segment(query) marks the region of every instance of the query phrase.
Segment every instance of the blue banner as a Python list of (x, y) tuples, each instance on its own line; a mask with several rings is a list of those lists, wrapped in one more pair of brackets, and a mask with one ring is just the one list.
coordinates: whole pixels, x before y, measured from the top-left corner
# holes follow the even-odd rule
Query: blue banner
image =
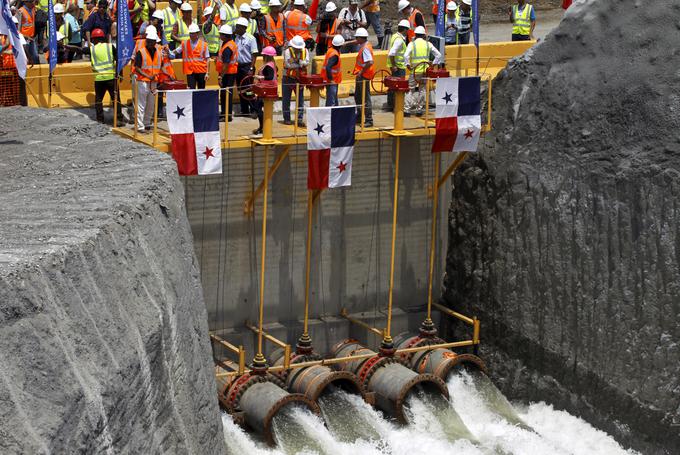
[(54, 13), (53, 2), (52, 0), (48, 0), (48, 30), (49, 68), (49, 72), (51, 76), (57, 64), (58, 60), (58, 50), (56, 33), (57, 33), (56, 25), (56, 21)]
[(133, 57), (134, 46), (135, 48), (132, 26), (128, 6), (126, 0), (118, 0), (117, 21), (117, 73), (119, 74)]
[(446, 0), (438, 0), (438, 8), (436, 21), (435, 28), (435, 35), (441, 37), (445, 37), (445, 28), (446, 6)]
[(25, 79), (26, 74), (27, 60), (23, 45), (21, 43), (21, 38), (15, 23), (12, 21), (12, 14), (9, 5), (9, 0), (0, 0), (0, 34), (5, 35), (11, 45), (18, 73), (21, 78)]
[(479, 0), (472, 0), (472, 31), (474, 35), (474, 43), (477, 48), (479, 48)]

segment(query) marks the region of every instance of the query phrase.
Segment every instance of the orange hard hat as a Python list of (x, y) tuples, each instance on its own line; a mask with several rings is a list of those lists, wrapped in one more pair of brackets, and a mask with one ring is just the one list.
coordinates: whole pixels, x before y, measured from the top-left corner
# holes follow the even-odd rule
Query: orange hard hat
[(93, 38), (104, 38), (105, 36), (105, 35), (102, 29), (98, 28), (97, 28), (92, 31), (91, 36)]

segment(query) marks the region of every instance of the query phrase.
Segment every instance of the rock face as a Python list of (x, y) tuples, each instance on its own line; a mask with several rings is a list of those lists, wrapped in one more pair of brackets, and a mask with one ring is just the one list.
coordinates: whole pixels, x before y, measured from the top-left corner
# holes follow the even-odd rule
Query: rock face
[(225, 451), (212, 371), (206, 312), (183, 200), (183, 190), (171, 160), (147, 148), (119, 138), (76, 112), (14, 108), (0, 110), (0, 404), (0, 453), (181, 453), (220, 454)]
[[(573, 393), (560, 399), (547, 388), (535, 387), (531, 399), (555, 399), (572, 412), (602, 416), (593, 422), (633, 445), (647, 444), (674, 452), (680, 445), (680, 113), (677, 33), (680, 3), (668, 0), (656, 1), (653, 8), (639, 0), (597, 0), (574, 5), (558, 28), (544, 41), (504, 69), (494, 84), (494, 131), (484, 138), (481, 153), (472, 157), (454, 178), (446, 284), (448, 303), (482, 318), (483, 340), (542, 375), (549, 375)], [(504, 366), (509, 391), (521, 370)]]

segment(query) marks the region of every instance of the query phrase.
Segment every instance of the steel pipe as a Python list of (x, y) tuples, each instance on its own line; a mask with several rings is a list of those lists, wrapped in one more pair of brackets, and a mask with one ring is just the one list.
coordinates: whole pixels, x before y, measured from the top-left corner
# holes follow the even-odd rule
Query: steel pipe
[[(415, 352), (398, 354), (398, 356), (405, 364), (418, 373), (425, 374), (431, 374), (439, 378), (444, 381), (447, 381), (450, 374), (456, 369), (467, 366), (483, 372), (488, 373), (486, 365), (478, 356), (471, 354), (459, 354), (449, 349), (439, 348)], [(443, 343), (443, 339), (422, 337), (419, 335), (411, 335), (404, 333), (399, 335), (395, 339), (395, 346), (399, 349), (404, 349), (436, 344)]]
[(374, 353), (373, 356), (363, 359), (350, 361), (336, 364), (340, 370), (354, 373), (358, 378), (362, 386), (367, 390), (375, 394), (375, 405), (379, 409), (403, 423), (408, 423), (404, 410), (404, 404), (410, 393), (418, 386), (440, 394), (448, 399), (448, 390), (443, 380), (431, 374), (419, 374), (403, 365), (397, 358), (381, 356), (360, 344), (355, 340), (346, 340), (335, 345), (331, 352), (334, 357), (345, 357), (355, 355)]

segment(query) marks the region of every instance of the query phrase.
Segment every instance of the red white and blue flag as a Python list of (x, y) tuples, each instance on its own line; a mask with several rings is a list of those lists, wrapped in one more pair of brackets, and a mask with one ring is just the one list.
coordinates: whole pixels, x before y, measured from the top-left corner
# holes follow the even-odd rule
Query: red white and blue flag
[(476, 152), (481, 129), (480, 100), (480, 77), (463, 77), (461, 78), (441, 78), (436, 80), (436, 125), (435, 136), (432, 147), (432, 152)]
[(222, 168), (221, 143), (218, 110), (218, 90), (177, 90), (167, 92), (167, 101), (166, 106), (169, 129), (171, 134), (171, 149), (173, 157), (177, 163), (179, 175), (197, 175), (222, 174)]
[(340, 106), (336, 107), (329, 107), (307, 108), (308, 176), (308, 189), (320, 189), (342, 187), (351, 185), (351, 168), (355, 140), (356, 106)]

